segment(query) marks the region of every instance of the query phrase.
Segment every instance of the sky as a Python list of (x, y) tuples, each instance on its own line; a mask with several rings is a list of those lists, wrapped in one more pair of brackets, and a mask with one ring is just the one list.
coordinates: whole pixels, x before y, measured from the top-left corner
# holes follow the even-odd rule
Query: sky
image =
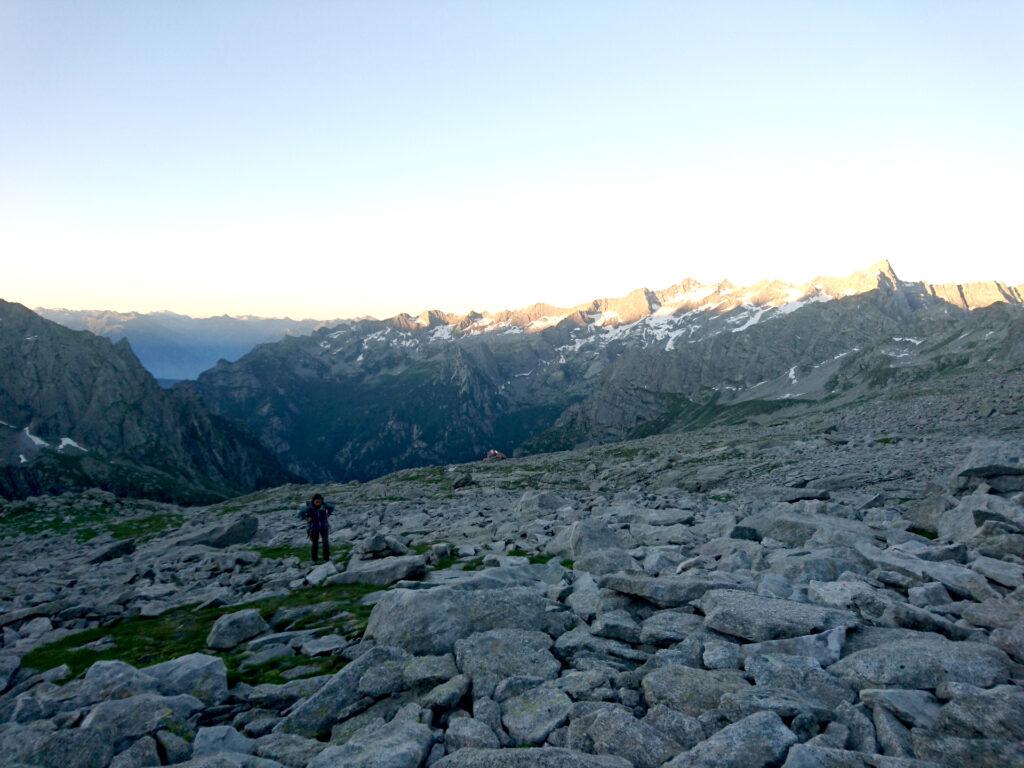
[(30, 306), (330, 318), (442, 309), (459, 312), (519, 307), (535, 302), (570, 305), (643, 286), (659, 290), (687, 277), (742, 282), (845, 274), (887, 258), (904, 279), (956, 282), (992, 279), (1024, 284), (1024, 3), (1014, 1), (642, 2), (519, 0), (316, 2), (0, 0), (0, 298)]

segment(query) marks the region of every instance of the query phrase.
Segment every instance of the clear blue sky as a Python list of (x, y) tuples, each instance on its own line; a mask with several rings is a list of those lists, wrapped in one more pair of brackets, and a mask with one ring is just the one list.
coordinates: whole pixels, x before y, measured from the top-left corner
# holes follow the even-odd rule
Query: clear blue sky
[[(657, 288), (691, 274), (703, 278), (809, 277), (889, 258), (908, 278), (1024, 280), (1024, 237), (1009, 192), (1019, 193), (1024, 163), (1024, 2), (482, 2), (53, 2), (0, 0), (0, 254), (5, 274), (0, 296), (37, 305), (327, 316), (416, 311), (426, 306), (494, 308), (540, 300), (571, 302), (644, 284)], [(310, 286), (322, 297), (307, 310)]]

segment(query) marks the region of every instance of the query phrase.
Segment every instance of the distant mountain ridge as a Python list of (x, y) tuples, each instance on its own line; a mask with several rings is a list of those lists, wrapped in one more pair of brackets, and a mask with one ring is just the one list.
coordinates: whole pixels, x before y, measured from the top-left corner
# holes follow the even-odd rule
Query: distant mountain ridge
[(86, 330), (115, 341), (127, 338), (140, 361), (157, 379), (174, 380), (192, 379), (222, 359), (234, 361), (261, 343), (276, 341), (286, 336), (307, 334), (333, 322), (307, 319), (220, 316), (203, 318), (195, 318), (171, 312), (117, 312), (105, 310), (77, 310), (37, 308), (36, 313), (73, 330)]
[(204, 502), (293, 480), (272, 454), (236, 426), (209, 412), (195, 394), (185, 390), (164, 391), (141, 365), (126, 340), (115, 343), (88, 332), (71, 330), (45, 319), (21, 305), (0, 301), (0, 358), (5, 362), (0, 375), (0, 494), (9, 498), (97, 486), (122, 494), (188, 503)]
[(234, 363), (220, 363), (190, 384), (213, 411), (245, 425), (294, 472), (313, 480), (364, 479), (405, 467), (474, 459), (493, 446), (508, 453), (561, 449), (653, 432), (684, 428), (695, 419), (723, 419), (790, 406), (804, 398), (833, 398), (915, 376), (928, 376), (948, 365), (1017, 365), (1021, 360), (1022, 289), (997, 282), (944, 286), (901, 280), (886, 261), (844, 278), (821, 277), (798, 286), (771, 280), (744, 287), (725, 282), (707, 286), (689, 278), (658, 292), (646, 289), (565, 309), (539, 303), (519, 310), (458, 315), (437, 310), (379, 320), (350, 320), (257, 348)]

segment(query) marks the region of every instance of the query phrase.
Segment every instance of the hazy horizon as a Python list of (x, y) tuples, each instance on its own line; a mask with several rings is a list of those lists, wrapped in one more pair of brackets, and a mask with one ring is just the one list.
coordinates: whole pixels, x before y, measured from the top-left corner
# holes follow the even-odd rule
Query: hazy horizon
[(1024, 231), (1019, 225), (1019, 179), (1024, 178), (1023, 5), (1016, 3), (744, 3), (594, 2), (487, 4), (464, 2), (224, 2), (213, 4), (106, 2), (46, 3), (11, 0), (0, 5), (0, 102), (11, 119), (0, 122), (0, 297), (32, 307), (328, 319), (425, 311), (498, 311), (540, 302), (568, 306), (642, 287), (660, 289), (689, 276), (707, 282), (806, 281), (817, 275), (842, 275), (887, 258), (905, 281), (1024, 283)]
[[(169, 314), (187, 317), (198, 320), (206, 320), (227, 317), (235, 319), (313, 321), (351, 320), (364, 318), (385, 319), (403, 314), (414, 317), (430, 311), (440, 311), (452, 314), (466, 314), (470, 312), (495, 313), (524, 309), (533, 304), (545, 304), (566, 309), (585, 304), (593, 300), (620, 298), (633, 291), (646, 289), (656, 291), (663, 290), (687, 279), (697, 279), (687, 275), (683, 276), (667, 285), (638, 285), (627, 288), (617, 293), (586, 297), (578, 300), (560, 303), (538, 299), (513, 306), (493, 307), (481, 307), (473, 306), (466, 309), (454, 310), (440, 306), (422, 307), (416, 310), (404, 309), (385, 315), (342, 315), (319, 317), (308, 316), (262, 315), (253, 313), (205, 315), (194, 315), (166, 308), (141, 311), (134, 309), (114, 309), (107, 307), (63, 307), (37, 305), (28, 307), (36, 311), (43, 310), (54, 312), (105, 312), (146, 315), (159, 314)], [(816, 278), (841, 277), (868, 269), (874, 264), (865, 264), (856, 270), (842, 274), (816, 274), (800, 279), (788, 281), (797, 284), (809, 283)], [(754, 283), (740, 282), (725, 276), (716, 280), (698, 281), (708, 285), (729, 282), (741, 288), (748, 287)], [(1008, 286), (1024, 289), (1024, 283), (1018, 284), (995, 278), (989, 280), (977, 281), (954, 280), (945, 282), (961, 284), (996, 281)], [(890, 264), (899, 279), (906, 282), (938, 282), (922, 278), (909, 278), (902, 273), (898, 264)]]

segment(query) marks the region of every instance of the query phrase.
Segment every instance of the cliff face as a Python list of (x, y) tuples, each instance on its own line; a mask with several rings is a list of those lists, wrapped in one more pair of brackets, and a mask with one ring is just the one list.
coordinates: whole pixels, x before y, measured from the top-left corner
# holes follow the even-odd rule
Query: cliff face
[(233, 425), (209, 413), (199, 399), (185, 390), (165, 392), (139, 363), (126, 340), (115, 344), (85, 331), (73, 331), (45, 319), (20, 305), (0, 301), (0, 357), (6, 362), (0, 379), (0, 493), (8, 497), (94, 486), (128, 494), (181, 501), (201, 501), (291, 480), (272, 454)]

